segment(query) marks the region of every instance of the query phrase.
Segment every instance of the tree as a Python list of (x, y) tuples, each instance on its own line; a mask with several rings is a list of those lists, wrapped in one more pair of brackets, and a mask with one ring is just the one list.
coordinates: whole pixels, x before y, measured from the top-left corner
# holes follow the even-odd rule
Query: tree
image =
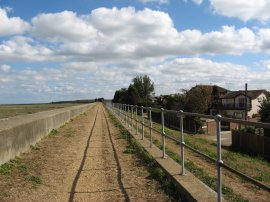
[(130, 85), (127, 91), (127, 102), (128, 104), (137, 105), (139, 101), (139, 95), (137, 89), (133, 86), (135, 85), (130, 84)]
[(208, 89), (205, 88), (200, 86), (198, 86), (188, 91), (186, 91), (185, 103), (183, 107), (184, 112), (185, 111), (197, 113), (201, 113), (202, 114), (207, 113), (208, 110), (211, 105), (211, 94)]
[(268, 95), (266, 95), (266, 98), (263, 98), (262, 102), (261, 102), (259, 107), (259, 111), (258, 111), (261, 118), (261, 121), (264, 122), (270, 123), (270, 96)]
[[(262, 122), (270, 123), (270, 94), (266, 94), (266, 98), (263, 98), (262, 102), (260, 104), (259, 108), (260, 108), (258, 112), (260, 116)], [(264, 133), (266, 136), (270, 136), (270, 129), (264, 129)]]
[(127, 89), (125, 88), (121, 88), (120, 90), (116, 90), (115, 95), (114, 93), (114, 97), (112, 101), (112, 102), (117, 103), (126, 103), (127, 99)]
[(219, 113), (219, 110), (221, 105), (220, 94), (218, 86), (214, 85), (213, 87), (212, 96), (212, 108), (215, 109), (216, 109), (216, 113)]
[(143, 75), (145, 76), (137, 76), (132, 80), (133, 82), (133, 86), (136, 90), (138, 94), (140, 101), (141, 102), (146, 104), (146, 106), (148, 102), (150, 98), (150, 97), (154, 91), (154, 84), (151, 80), (147, 75)]

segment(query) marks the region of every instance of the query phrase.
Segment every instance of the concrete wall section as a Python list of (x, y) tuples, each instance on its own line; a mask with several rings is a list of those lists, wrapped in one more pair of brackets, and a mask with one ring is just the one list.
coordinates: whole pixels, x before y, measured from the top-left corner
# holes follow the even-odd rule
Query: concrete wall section
[(86, 111), (92, 104), (86, 104), (73, 107), (41, 112), (29, 115), (24, 115), (10, 118), (0, 122), (0, 165), (8, 161), (23, 152), (28, 151), (29, 147), (39, 141), (43, 137), (48, 134), (51, 130), (59, 127), (72, 118)]

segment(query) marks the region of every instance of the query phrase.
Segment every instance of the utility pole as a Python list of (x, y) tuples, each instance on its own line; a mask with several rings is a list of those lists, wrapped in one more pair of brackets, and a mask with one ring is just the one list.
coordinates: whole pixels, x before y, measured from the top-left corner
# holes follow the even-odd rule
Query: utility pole
[(249, 84), (245, 83), (245, 120), (247, 120), (248, 104), (247, 101), (247, 85)]

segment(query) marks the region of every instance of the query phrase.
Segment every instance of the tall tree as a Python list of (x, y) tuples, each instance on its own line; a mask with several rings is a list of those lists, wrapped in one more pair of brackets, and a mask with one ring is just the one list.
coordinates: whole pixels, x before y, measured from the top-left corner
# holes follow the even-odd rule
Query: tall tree
[[(260, 116), (262, 122), (270, 123), (270, 95), (268, 92), (266, 95), (266, 99), (265, 97), (260, 104), (259, 108), (260, 108), (258, 112)], [(264, 129), (264, 135), (270, 137), (270, 129)]]
[(219, 111), (221, 104), (220, 94), (218, 86), (214, 85), (213, 87), (212, 96), (212, 108), (215, 109), (216, 109), (216, 113), (219, 113)]
[(139, 95), (137, 89), (133, 86), (135, 85), (130, 84), (128, 89), (127, 92), (127, 102), (128, 104), (137, 105), (139, 101)]
[(261, 121), (264, 122), (270, 123), (270, 95), (268, 94), (267, 93), (266, 98), (264, 98), (260, 104), (259, 109), (259, 111), (258, 111), (261, 118)]
[(211, 93), (206, 88), (199, 86), (198, 86), (186, 92), (185, 102), (184, 107), (183, 107), (185, 111), (197, 113), (201, 113), (202, 114), (207, 113), (208, 110), (211, 105)]
[(154, 84), (151, 80), (147, 75), (143, 75), (145, 76), (137, 76), (131, 81), (133, 81), (133, 85), (134, 87), (137, 91), (141, 102), (147, 104), (150, 98), (150, 97), (154, 91)]
[(121, 88), (121, 89), (116, 91), (114, 95), (114, 97), (112, 101), (115, 103), (126, 103), (127, 101), (127, 89), (125, 88)]

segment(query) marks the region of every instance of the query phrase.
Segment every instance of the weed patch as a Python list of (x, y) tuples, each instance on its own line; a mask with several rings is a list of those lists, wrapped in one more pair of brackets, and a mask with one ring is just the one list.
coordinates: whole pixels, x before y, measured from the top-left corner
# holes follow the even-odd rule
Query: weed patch
[(30, 149), (34, 151), (39, 151), (40, 149), (38, 146), (30, 145)]
[(5, 163), (0, 166), (0, 174), (8, 174), (14, 170), (19, 164), (19, 160), (15, 159), (13, 160), (8, 161), (10, 162)]
[(29, 176), (25, 178), (27, 179), (26, 180), (32, 183), (33, 187), (37, 187), (38, 185), (42, 184), (42, 181), (40, 177), (38, 176)]
[(54, 137), (58, 135), (59, 134), (58, 130), (54, 129), (53, 128), (49, 135), (50, 137)]
[(110, 118), (115, 126), (120, 130), (120, 134), (124, 140), (125, 139), (128, 143), (128, 145), (126, 148), (125, 153), (135, 153), (139, 158), (143, 160), (144, 165), (146, 165), (150, 174), (148, 178), (157, 180), (160, 184), (160, 188), (162, 188), (167, 194), (173, 198), (173, 201), (178, 201), (178, 200), (182, 201), (178, 198), (181, 198), (179, 193), (176, 187), (170, 179), (169, 179), (161, 168), (159, 168), (154, 159), (145, 151), (143, 147), (141, 147), (125, 128), (121, 125), (117, 119), (108, 111)]

